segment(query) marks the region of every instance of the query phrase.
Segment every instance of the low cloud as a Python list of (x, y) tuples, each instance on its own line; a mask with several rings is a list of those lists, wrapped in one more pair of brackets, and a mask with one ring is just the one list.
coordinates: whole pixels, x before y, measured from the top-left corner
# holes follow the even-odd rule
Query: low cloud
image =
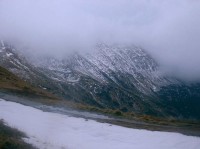
[(138, 0), (81, 0), (23, 0), (0, 0), (0, 38), (8, 41), (27, 52), (42, 54), (62, 55), (77, 50), (85, 51), (98, 42), (126, 44), (134, 44), (144, 48), (150, 52), (158, 61), (166, 72), (187, 79), (200, 79), (200, 23), (200, 1), (196, 0)]

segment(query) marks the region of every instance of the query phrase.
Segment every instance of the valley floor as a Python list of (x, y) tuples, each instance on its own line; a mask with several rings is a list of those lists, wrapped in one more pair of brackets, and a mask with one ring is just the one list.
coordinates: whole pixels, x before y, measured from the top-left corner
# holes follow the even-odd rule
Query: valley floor
[(16, 128), (21, 131), (25, 133), (30, 138), (24, 138), (25, 141), (41, 149), (46, 149), (44, 148), (53, 149), (118, 149), (173, 149), (199, 149), (200, 143), (200, 137), (187, 136), (177, 133), (163, 132), (134, 129), (113, 125), (105, 123), (100, 123), (93, 120), (87, 120), (83, 118), (78, 118), (56, 113), (48, 112), (44, 112), (40, 110), (27, 106), (22, 105), (14, 102), (11, 102), (0, 99), (0, 119), (3, 119), (5, 123), (12, 127)]

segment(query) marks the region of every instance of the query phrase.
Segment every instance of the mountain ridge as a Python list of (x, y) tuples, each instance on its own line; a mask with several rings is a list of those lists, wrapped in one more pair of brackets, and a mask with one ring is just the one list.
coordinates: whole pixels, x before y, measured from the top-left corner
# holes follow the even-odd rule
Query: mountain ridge
[[(165, 76), (159, 68), (159, 66), (155, 60), (147, 53), (143, 49), (136, 47), (131, 47), (117, 46), (113, 47), (103, 44), (98, 44), (92, 52), (88, 53), (75, 53), (63, 59), (49, 58), (45, 58), (39, 59), (34, 63), (18, 56), (17, 53), (7, 52), (12, 49), (12, 48), (3, 43), (0, 48), (1, 52), (0, 53), (1, 58), (0, 65), (7, 68), (14, 73), (23, 79), (24, 79), (41, 88), (48, 90), (54, 94), (69, 100), (94, 106), (99, 108), (118, 109), (124, 112), (130, 111), (141, 114), (147, 114), (156, 116), (167, 117), (171, 116), (181, 118), (200, 118), (200, 111), (196, 107), (200, 104), (198, 99), (200, 96), (195, 88), (190, 87), (177, 79)], [(189, 89), (188, 93), (185, 91), (188, 97), (183, 101), (180, 96), (184, 88)], [(190, 107), (188, 112), (181, 110), (183, 108), (176, 106), (179, 102), (182, 107), (186, 106)], [(29, 77), (24, 78), (24, 75), (28, 75)], [(12, 61), (15, 59), (19, 59), (21, 60)], [(21, 65), (17, 62), (21, 62)], [(178, 92), (174, 92), (175, 89)], [(190, 104), (190, 99), (192, 99)]]

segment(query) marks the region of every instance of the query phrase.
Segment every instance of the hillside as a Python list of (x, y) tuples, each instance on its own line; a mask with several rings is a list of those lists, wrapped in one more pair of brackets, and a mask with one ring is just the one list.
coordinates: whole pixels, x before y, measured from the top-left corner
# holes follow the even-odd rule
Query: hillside
[[(111, 108), (107, 107), (107, 108), (103, 107), (103, 108), (93, 105), (90, 105), (83, 101), (81, 102), (73, 102), (73, 100), (68, 100), (67, 98), (61, 99), (63, 98), (58, 97), (47, 90), (37, 87), (23, 80), (17, 76), (6, 69), (0, 66), (0, 93), (5, 93), (13, 96), (8, 96), (8, 100), (16, 98), (14, 96), (21, 97), (14, 101), (25, 104), (26, 105), (33, 106), (33, 104), (38, 104), (42, 107), (49, 106), (55, 107), (53, 108), (49, 107), (51, 109), (63, 108), (66, 109), (70, 108), (83, 111), (87, 111), (97, 113), (101, 113), (107, 115), (113, 116), (117, 116), (123, 118), (127, 118), (135, 121), (135, 120), (154, 124), (165, 125), (174, 126), (172, 125), (179, 126), (184, 126), (190, 124), (192, 128), (197, 124), (192, 121), (176, 121), (172, 118), (165, 117), (157, 118), (154, 116), (146, 115), (146, 113), (139, 113), (132, 111), (128, 111), (124, 109)], [(189, 113), (192, 112), (198, 111), (198, 109), (191, 109), (185, 113), (183, 112), (184, 107), (179, 109), (178, 103), (182, 103), (182, 106), (184, 106), (183, 102), (179, 102), (180, 99), (175, 102), (177, 103), (175, 106), (177, 107), (176, 111), (172, 111), (175, 109), (162, 108), (161, 111), (169, 110), (165, 113), (170, 113), (177, 112), (186, 114), (189, 116), (195, 113)], [(117, 121), (108, 121), (109, 123), (113, 123), (118, 125), (122, 125), (128, 127), (137, 127), (134, 123), (128, 122), (128, 123), (122, 119)], [(147, 108), (142, 110), (145, 111), (149, 109), (147, 105), (142, 101), (140, 103), (142, 107)], [(165, 100), (160, 100), (165, 104), (172, 105), (174, 102), (170, 103), (167, 99)], [(164, 88), (162, 92), (163, 99), (169, 95), (165, 96)], [(77, 97), (80, 97), (83, 93), (80, 92), (80, 94), (77, 94)], [(73, 92), (76, 93), (78, 92), (78, 89)], [(197, 103), (194, 107), (200, 105)], [(142, 125), (138, 127), (145, 128)], [(152, 128), (153, 130), (158, 128)], [(150, 107), (153, 109), (154, 107)]]
[(31, 145), (26, 143), (22, 138), (27, 138), (27, 136), (23, 133), (16, 129), (12, 128), (8, 126), (1, 120), (0, 121), (0, 148), (3, 149), (37, 149)]
[(28, 83), (29, 82), (24, 81), (15, 75), (4, 68), (0, 66), (0, 90), (1, 92), (5, 92), (10, 94), (14, 94), (22, 96), (35, 97), (41, 98), (45, 99), (46, 98), (50, 100), (58, 99), (54, 95), (42, 89), (38, 88), (35, 87)]
[(190, 84), (173, 77), (167, 76), (163, 73), (155, 59), (143, 49), (135, 46), (124, 46), (99, 44), (95, 46), (92, 52), (84, 53), (75, 52), (60, 59), (55, 57), (39, 57), (32, 59), (28, 59), (20, 52), (8, 44), (2, 42), (0, 46), (0, 66), (6, 68), (21, 79), (31, 84), (29, 87), (23, 85), (23, 83), (14, 84), (16, 90), (24, 94), (25, 93), (35, 92), (35, 95), (52, 97), (52, 94), (57, 97), (64, 99), (66, 102), (70, 102), (91, 107), (102, 111), (114, 111), (118, 110), (122, 112), (130, 112), (141, 115), (149, 115), (163, 118), (194, 119), (200, 120), (199, 100), (200, 96), (199, 91), (200, 85), (198, 82)]

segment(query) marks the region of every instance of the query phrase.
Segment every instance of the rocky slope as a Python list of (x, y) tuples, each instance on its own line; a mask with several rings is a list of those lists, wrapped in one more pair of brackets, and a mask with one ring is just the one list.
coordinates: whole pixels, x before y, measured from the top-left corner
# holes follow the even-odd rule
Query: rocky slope
[[(97, 45), (90, 53), (74, 53), (62, 59), (57, 59), (54, 57), (44, 57), (33, 62), (28, 61), (15, 50), (1, 41), (0, 52), (0, 65), (8, 69), (20, 77), (30, 82), (34, 85), (48, 90), (55, 94), (70, 100), (102, 108), (115, 109), (119, 109), (124, 112), (129, 111), (142, 114), (149, 114), (159, 116), (171, 116), (183, 118), (200, 118), (200, 110), (196, 107), (200, 105), (199, 84), (189, 85), (175, 79), (164, 76), (160, 70), (158, 65), (154, 59), (146, 52), (142, 49), (134, 46), (122, 46), (114, 45), (110, 46), (102, 44)], [(188, 107), (185, 110), (184, 107)]]
[(0, 92), (2, 93), (11, 94), (9, 95), (14, 95), (22, 97), (24, 96), (32, 98), (37, 98), (39, 100), (38, 98), (49, 99), (49, 100), (54, 99), (52, 100), (57, 100), (58, 98), (54, 96), (54, 95), (43, 89), (33, 86), (27, 82), (21, 79), (14, 74), (5, 69), (0, 66)]

